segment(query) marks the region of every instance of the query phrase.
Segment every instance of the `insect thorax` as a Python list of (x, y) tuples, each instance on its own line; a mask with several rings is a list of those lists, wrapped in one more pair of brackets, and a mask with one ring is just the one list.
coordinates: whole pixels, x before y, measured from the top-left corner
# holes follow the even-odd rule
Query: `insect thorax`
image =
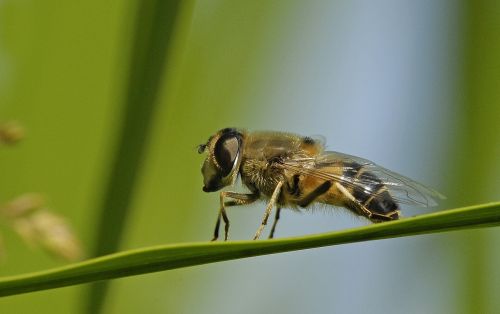
[(283, 171), (274, 166), (273, 163), (265, 160), (251, 159), (243, 159), (240, 169), (240, 173), (243, 184), (248, 187), (252, 191), (261, 193), (266, 196), (270, 197), (279, 181), (283, 181)]

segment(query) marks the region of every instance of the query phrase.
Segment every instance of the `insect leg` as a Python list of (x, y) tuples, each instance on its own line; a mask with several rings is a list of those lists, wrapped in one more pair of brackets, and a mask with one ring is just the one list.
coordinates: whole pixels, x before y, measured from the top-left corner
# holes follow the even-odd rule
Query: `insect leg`
[(367, 218), (371, 218), (372, 214), (368, 209), (361, 204), (343, 185), (337, 182), (335, 184), (338, 190), (348, 199), (353, 203), (351, 204), (356, 204), (356, 210), (360, 213), (358, 214), (363, 215), (367, 217)]
[(266, 208), (264, 216), (260, 226), (259, 227), (253, 239), (255, 240), (259, 238), (262, 231), (267, 223), (267, 221), (274, 205), (275, 205), (281, 191), (281, 186), (282, 188), (283, 183), (281, 180), (276, 186), (269, 202)]
[[(364, 216), (373, 221), (374, 222), (379, 222), (385, 220), (390, 220), (388, 216), (383, 215), (375, 213), (372, 212), (357, 200), (343, 185), (337, 182), (336, 181), (335, 185), (340, 192), (352, 202), (352, 204), (355, 204), (354, 208), (359, 214)], [(392, 216), (395, 213), (391, 213)], [(382, 217), (378, 217), (379, 216), (384, 216)], [(376, 217), (372, 217), (372, 216), (376, 216)]]
[(320, 185), (307, 195), (303, 197), (303, 199), (298, 201), (298, 205), (302, 207), (306, 207), (316, 199), (316, 198), (325, 193), (331, 188), (332, 184), (330, 181), (326, 181)]
[(226, 213), (224, 203), (224, 199), (226, 192), (221, 192), (220, 195), (220, 208), (218, 214), (214, 231), (214, 235), (211, 241), (215, 241), (218, 239), (220, 226), (221, 218), (223, 218), (225, 225), (225, 240), (227, 240), (228, 233), (229, 227), (229, 220)]
[(361, 202), (343, 186), (339, 183), (336, 183), (336, 187), (348, 198), (353, 205), (347, 207), (355, 211), (371, 220), (371, 221), (376, 223), (385, 221), (396, 220), (400, 218), (400, 212), (396, 205), (395, 210), (383, 213), (378, 213), (368, 206), (373, 200), (373, 196), (369, 198), (365, 202)]
[[(374, 194), (373, 194), (362, 203), (363, 207), (364, 207), (372, 213), (371, 220), (373, 222), (379, 222), (391, 220), (395, 220), (399, 219), (400, 215), (399, 207), (394, 201), (388, 192), (387, 187), (381, 185)], [(355, 198), (357, 193), (354, 193)]]
[(290, 183), (289, 181), (286, 185), (286, 189), (287, 188), (289, 194), (296, 196), (299, 196), (300, 192), (299, 184), (300, 178), (299, 174), (295, 174), (292, 178), (292, 182)]
[(219, 231), (221, 216), (221, 212), (219, 211), (217, 218), (215, 227), (214, 232), (213, 239), (212, 237), (211, 241), (215, 241), (217, 240), (219, 235)]
[(280, 213), (281, 209), (282, 208), (278, 207), (277, 208), (275, 216), (275, 219), (271, 230), (268, 238), (271, 239), (274, 237), (274, 234), (277, 223), (280, 217)]
[[(225, 225), (225, 241), (228, 237), (229, 225), (229, 220), (227, 216), (225, 208), (231, 206), (235, 206), (244, 205), (252, 203), (258, 199), (259, 195), (258, 193), (250, 194), (242, 194), (228, 191), (220, 192), (220, 208), (216, 222), (214, 231), (214, 235), (211, 241), (214, 241), (218, 239), (221, 220), (221, 217), (224, 221)], [(227, 197), (232, 198), (232, 201), (227, 201), (223, 200)]]
[(381, 222), (386, 221), (395, 220), (399, 219), (401, 214), (399, 210), (395, 210), (386, 214), (372, 213), (372, 215), (371, 220), (374, 222)]

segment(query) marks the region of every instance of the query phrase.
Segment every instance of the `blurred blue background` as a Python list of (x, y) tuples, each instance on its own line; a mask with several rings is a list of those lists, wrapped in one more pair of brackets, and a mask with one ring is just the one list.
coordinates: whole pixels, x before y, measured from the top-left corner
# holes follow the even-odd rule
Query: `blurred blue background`
[[(500, 6), (494, 1), (182, 1), (176, 15), (154, 113), (119, 250), (159, 244), (209, 240), (218, 208), (218, 195), (202, 193), (201, 158), (195, 148), (220, 128), (234, 126), (257, 130), (279, 130), (326, 137), (328, 149), (361, 156), (435, 188), (449, 197), (439, 208), (443, 209), (496, 200), (500, 197), (500, 58)], [(45, 2), (0, 0), (0, 121), (17, 120), (26, 128), (27, 136), (20, 145), (0, 150), (0, 202), (25, 192), (41, 192), (48, 196), (51, 208), (70, 220), (88, 253), (95, 244), (105, 183), (113, 165), (116, 141), (120, 131), (131, 46), (140, 1)], [(492, 313), (499, 308), (500, 274), (499, 231), (495, 229), (368, 242), (212, 264), (113, 281), (102, 308), (104, 313)], [(88, 286), (78, 286), (0, 299), (1, 313), (73, 313), (86, 306)], [(283, 211), (276, 237), (302, 235), (359, 226), (367, 223), (336, 208), (304, 214)], [(6, 256), (0, 268), (2, 277), (64, 264), (39, 251), (29, 250), (11, 230), (1, 227)], [(249, 239), (260, 223), (263, 204), (230, 209), (231, 239)], [(411, 216), (427, 210), (407, 208), (402, 214)]]

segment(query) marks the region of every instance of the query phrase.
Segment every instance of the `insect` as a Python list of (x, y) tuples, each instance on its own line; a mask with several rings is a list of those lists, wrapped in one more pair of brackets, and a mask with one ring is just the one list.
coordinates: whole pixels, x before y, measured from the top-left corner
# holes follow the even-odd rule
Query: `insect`
[(226, 207), (246, 205), (261, 199), (268, 201), (262, 221), (255, 234), (254, 240), (259, 238), (267, 222), (274, 206), (276, 206), (275, 218), (268, 238), (273, 238), (282, 207), (299, 210), (320, 203), (344, 208), (375, 223), (400, 219), (400, 204), (407, 204), (425, 207), (436, 205), (436, 200), (444, 198), (441, 194), (410, 179), (377, 165), (369, 160), (333, 151), (325, 151), (323, 141), (305, 136), (281, 132), (249, 132), (245, 130), (233, 128), (225, 128), (210, 137), (206, 143), (198, 146), (198, 153), (208, 153), (201, 170), (204, 178), (203, 192), (214, 192), (233, 185), (239, 175), (243, 184), (249, 189), (250, 193), (239, 193), (228, 191), (220, 191), (220, 205), (212, 241), (218, 240), (221, 218), (225, 225), (225, 241), (228, 237), (229, 225)]

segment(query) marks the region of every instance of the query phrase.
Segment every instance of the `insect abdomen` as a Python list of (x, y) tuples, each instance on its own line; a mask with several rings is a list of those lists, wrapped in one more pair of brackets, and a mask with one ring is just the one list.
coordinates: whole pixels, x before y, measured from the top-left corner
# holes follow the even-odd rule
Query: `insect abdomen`
[(365, 216), (375, 222), (391, 220), (395, 220), (399, 218), (399, 207), (390, 194), (387, 188), (376, 175), (368, 171), (364, 171), (362, 165), (353, 163), (344, 173), (344, 176), (352, 178), (352, 182), (363, 182), (362, 184), (346, 187), (356, 201), (354, 202), (349, 202), (348, 207)]

